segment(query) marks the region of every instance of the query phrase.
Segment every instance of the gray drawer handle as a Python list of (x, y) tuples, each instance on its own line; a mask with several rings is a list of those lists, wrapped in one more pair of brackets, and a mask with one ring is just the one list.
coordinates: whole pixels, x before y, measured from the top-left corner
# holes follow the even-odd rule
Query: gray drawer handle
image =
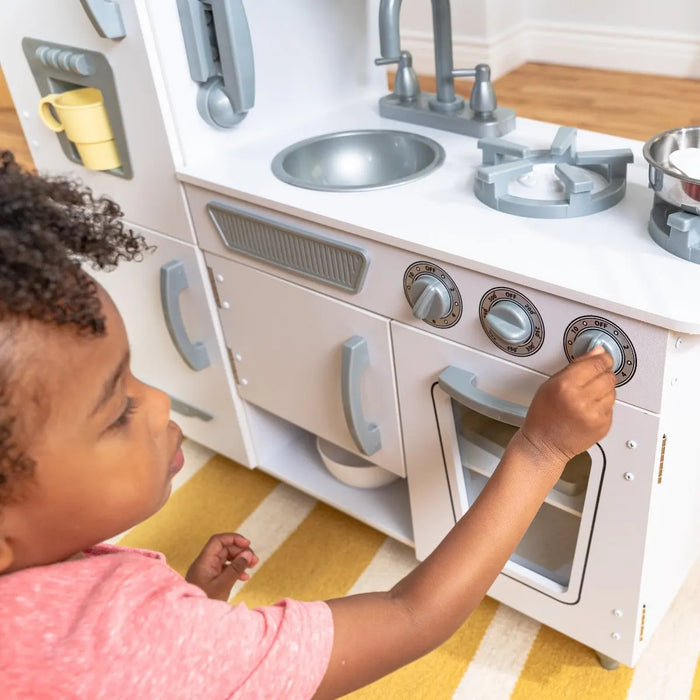
[(126, 37), (126, 32), (123, 21), (120, 8), (116, 0), (80, 0), (82, 6), (98, 34), (102, 37), (116, 40)]
[(481, 390), (476, 387), (477, 376), (469, 371), (452, 366), (448, 366), (439, 376), (438, 383), (443, 390), (453, 399), (459, 403), (481, 414), (496, 420), (515, 426), (522, 426), (527, 412), (527, 407), (501, 399)]
[(191, 342), (187, 334), (182, 317), (179, 302), (179, 294), (189, 286), (184, 265), (180, 260), (175, 259), (161, 266), (160, 273), (160, 284), (161, 302), (165, 321), (172, 340), (176, 348), (183, 359), (193, 370), (200, 371), (210, 366), (210, 360), (205, 346), (201, 341)]
[(381, 447), (381, 436), (379, 426), (365, 419), (361, 399), (361, 380), (363, 372), (369, 365), (369, 357), (366, 339), (360, 336), (354, 336), (343, 344), (342, 359), (341, 384), (343, 406), (347, 424), (356, 445), (365, 455), (369, 456), (377, 452)]

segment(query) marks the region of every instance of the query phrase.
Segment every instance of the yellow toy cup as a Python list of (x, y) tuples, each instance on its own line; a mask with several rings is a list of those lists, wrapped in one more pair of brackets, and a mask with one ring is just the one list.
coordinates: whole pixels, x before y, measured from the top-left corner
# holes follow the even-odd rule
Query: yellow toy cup
[(88, 87), (47, 95), (39, 101), (39, 115), (45, 125), (55, 132), (65, 132), (67, 138), (74, 143), (85, 167), (96, 170), (109, 170), (117, 167), (121, 164), (100, 89)]

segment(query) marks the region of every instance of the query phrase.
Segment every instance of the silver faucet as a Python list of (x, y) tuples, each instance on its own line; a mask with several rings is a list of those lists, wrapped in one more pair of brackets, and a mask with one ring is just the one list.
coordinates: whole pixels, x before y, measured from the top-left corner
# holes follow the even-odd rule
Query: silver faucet
[[(399, 17), (402, 0), (381, 0), (379, 11), (380, 58), (375, 61), (376, 65), (398, 64), (394, 93), (380, 99), (380, 114), (387, 117), (479, 137), (503, 135), (515, 127), (515, 114), (513, 110), (497, 106), (496, 96), (490, 78), (490, 68), (485, 64), (480, 64), (472, 69), (453, 69), (451, 9), (449, 0), (432, 0), (432, 11), (435, 57), (436, 95), (428, 95), (421, 93), (414, 70), (410, 53), (401, 50)], [(454, 77), (475, 77), (475, 82), (470, 98), (469, 108), (465, 107), (463, 98), (455, 94)]]

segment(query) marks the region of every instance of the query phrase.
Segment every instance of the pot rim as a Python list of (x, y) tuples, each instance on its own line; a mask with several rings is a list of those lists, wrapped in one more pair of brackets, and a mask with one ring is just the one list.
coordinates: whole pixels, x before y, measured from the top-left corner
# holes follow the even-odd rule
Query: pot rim
[(668, 164), (662, 164), (651, 155), (652, 148), (658, 143), (666, 138), (687, 132), (696, 132), (700, 133), (700, 125), (687, 126), (670, 129), (655, 135), (645, 142), (643, 148), (643, 155), (647, 162), (655, 168), (667, 175), (683, 182), (700, 185), (700, 179), (696, 179), (689, 177), (673, 166)]

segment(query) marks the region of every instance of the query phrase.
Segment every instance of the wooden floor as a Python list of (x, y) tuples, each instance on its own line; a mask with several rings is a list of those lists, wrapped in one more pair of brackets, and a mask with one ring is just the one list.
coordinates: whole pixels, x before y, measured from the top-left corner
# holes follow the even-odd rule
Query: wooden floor
[[(533, 63), (527, 63), (494, 82), (499, 104), (513, 108), (519, 116), (623, 136), (644, 141), (665, 130), (682, 126), (700, 124), (700, 80), (685, 79)], [(19, 162), (33, 168), (32, 158), (23, 136), (18, 117), (11, 106), (0, 102), (0, 148), (8, 148), (14, 152)], [(471, 80), (457, 80), (457, 91), (467, 96), (471, 88)], [(434, 79), (421, 77), (421, 85), (424, 90), (434, 91)], [(0, 89), (3, 77), (0, 73)]]

